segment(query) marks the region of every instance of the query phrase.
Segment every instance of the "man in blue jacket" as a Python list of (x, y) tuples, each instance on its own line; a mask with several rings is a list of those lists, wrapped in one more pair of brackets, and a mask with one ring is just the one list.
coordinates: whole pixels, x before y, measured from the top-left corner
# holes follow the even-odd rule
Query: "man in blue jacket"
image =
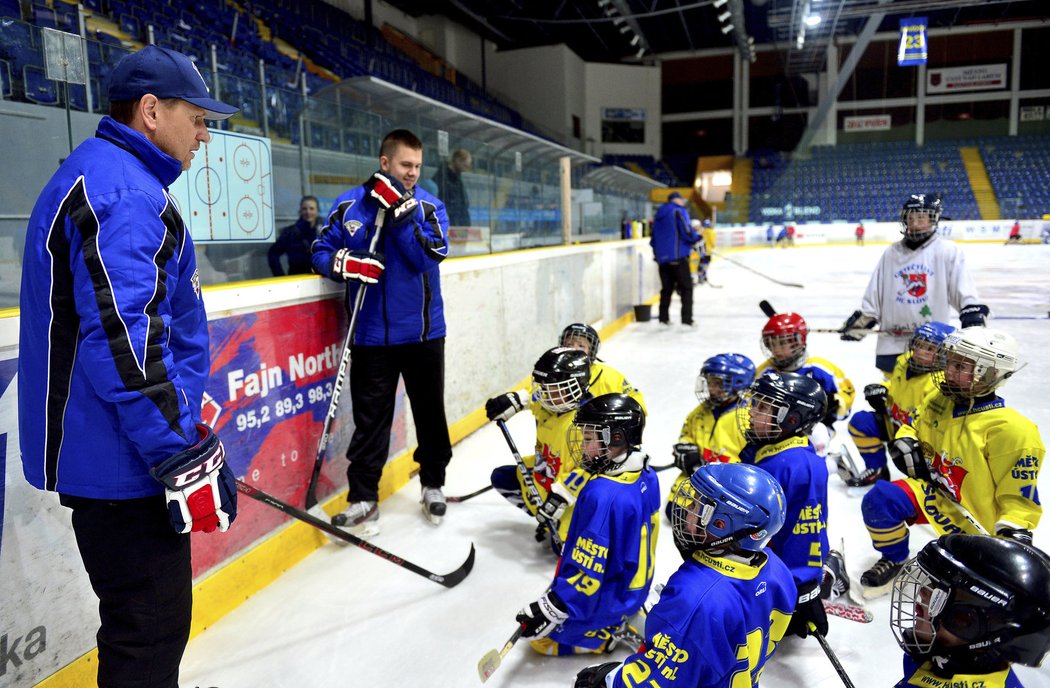
[(693, 326), (692, 301), (692, 281), (688, 262), (693, 247), (701, 238), (692, 228), (684, 197), (679, 192), (673, 192), (657, 211), (652, 228), (650, 241), (658, 267), (661, 284), (659, 315), (660, 324), (670, 325), (669, 311), (672, 292), (677, 292), (681, 300), (681, 320), (683, 325)]
[(189, 636), (191, 616), (191, 531), (226, 531), (236, 514), (236, 487), (219, 439), (201, 421), (201, 401), (210, 367), (208, 328), (191, 236), (166, 188), (188, 167), (201, 144), (211, 140), (204, 120), (227, 118), (239, 110), (211, 98), (206, 83), (186, 55), (150, 45), (122, 59), (113, 70), (109, 92), (110, 116), (102, 118), (94, 137), (85, 141), (64, 161), (38, 197), (27, 228), (21, 285), (18, 414), (23, 470), (27, 480), (38, 489), (57, 492), (61, 503), (70, 509), (78, 548), (99, 603), (98, 685), (177, 688), (179, 664)]
[[(354, 303), (357, 291), (368, 284), (351, 345), (350, 388), (355, 429), (347, 451), (348, 509), (332, 518), (334, 524), (347, 527), (361, 538), (378, 534), (378, 485), (388, 455), (398, 380), (403, 377), (415, 424), (418, 446), (413, 457), (420, 467), (423, 513), (431, 523), (438, 525), (447, 508), (442, 490), (452, 453), (444, 408), (444, 346), (446, 333), (440, 284), (439, 264), (448, 254), (448, 218), (443, 202), (417, 186), (422, 165), (422, 143), (413, 132), (399, 128), (386, 135), (381, 145), (378, 170), (364, 183), (337, 198), (312, 252), (313, 270), (347, 286), (347, 304)], [(385, 221), (381, 228), (376, 227), (379, 210), (384, 209)], [(369, 248), (377, 231), (380, 235), (374, 252)]]

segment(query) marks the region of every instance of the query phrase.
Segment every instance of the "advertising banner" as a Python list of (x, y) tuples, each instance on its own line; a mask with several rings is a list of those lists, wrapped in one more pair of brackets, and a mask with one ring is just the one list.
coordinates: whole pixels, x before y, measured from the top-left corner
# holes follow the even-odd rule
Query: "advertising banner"
[(849, 116), (844, 118), (843, 130), (848, 132), (853, 131), (887, 131), (891, 129), (891, 114), (876, 114), (878, 115), (858, 116)]
[(932, 69), (927, 71), (927, 94), (1004, 89), (1007, 85), (1007, 63), (979, 65), (939, 69)]

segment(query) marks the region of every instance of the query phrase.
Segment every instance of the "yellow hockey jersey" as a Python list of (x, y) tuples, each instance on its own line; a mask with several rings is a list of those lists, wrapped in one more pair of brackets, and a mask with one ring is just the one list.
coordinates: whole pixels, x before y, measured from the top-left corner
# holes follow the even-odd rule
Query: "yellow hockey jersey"
[(596, 361), (590, 365), (590, 379), (588, 391), (593, 398), (610, 393), (618, 393), (626, 395), (636, 400), (647, 415), (647, 411), (643, 395), (627, 381), (624, 375), (615, 369), (603, 363)]
[[(740, 461), (739, 454), (746, 442), (736, 423), (736, 410), (739, 404), (734, 404), (720, 413), (717, 418), (711, 408), (705, 403), (700, 403), (688, 414), (682, 426), (678, 442), (698, 445), (701, 458), (705, 463), (720, 462), (727, 463)], [(669, 493), (669, 499), (675, 495), (681, 482), (689, 477), (681, 472), (674, 482)]]
[(893, 427), (890, 432), (892, 436), (901, 425), (914, 425), (917, 409), (928, 395), (938, 389), (931, 373), (908, 374), (908, 364), (912, 355), (909, 351), (898, 356), (894, 368), (886, 382), (888, 400), (887, 408)]
[(993, 397), (969, 408), (958, 405), (935, 389), (921, 404), (914, 426), (901, 426), (896, 437), (917, 437), (929, 464), (939, 495), (963, 505), (988, 532), (994, 534), (1002, 527), (1034, 529), (1039, 522), (1042, 510), (1037, 493), (1038, 476), (1045, 453), (1037, 426), (1015, 410), (1007, 407), (1001, 398)]

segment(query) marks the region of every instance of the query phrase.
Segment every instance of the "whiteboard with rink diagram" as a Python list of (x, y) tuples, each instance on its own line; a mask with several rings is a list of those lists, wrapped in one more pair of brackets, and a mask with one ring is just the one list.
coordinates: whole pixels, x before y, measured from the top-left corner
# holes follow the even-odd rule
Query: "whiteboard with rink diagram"
[(270, 242), (274, 241), (273, 174), (270, 139), (226, 131), (210, 130), (212, 139), (195, 153), (190, 169), (182, 174), (170, 188), (195, 243)]

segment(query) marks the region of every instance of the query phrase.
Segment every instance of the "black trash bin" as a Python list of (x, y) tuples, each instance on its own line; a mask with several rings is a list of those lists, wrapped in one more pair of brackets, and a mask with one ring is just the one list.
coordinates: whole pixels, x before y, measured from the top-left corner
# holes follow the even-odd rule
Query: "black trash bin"
[(640, 304), (634, 306), (634, 314), (636, 322), (648, 322), (651, 318), (651, 304)]

